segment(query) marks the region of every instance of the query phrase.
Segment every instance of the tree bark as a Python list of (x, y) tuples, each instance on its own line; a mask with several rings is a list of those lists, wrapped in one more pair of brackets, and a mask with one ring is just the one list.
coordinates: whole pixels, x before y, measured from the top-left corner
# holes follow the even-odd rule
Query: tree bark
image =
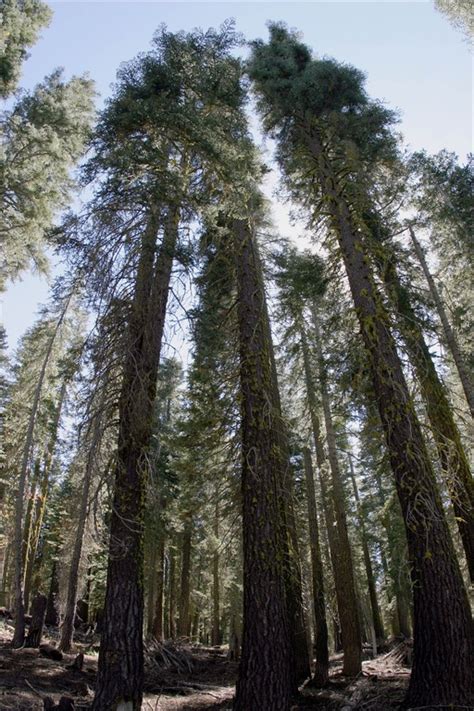
[[(317, 134), (312, 134), (308, 146), (317, 164), (322, 188), (331, 216), (332, 225), (337, 235), (371, 371), (373, 384), (405, 524), (411, 564), (414, 601), (414, 657), (412, 673), (405, 702), (406, 706), (436, 705), (467, 702), (472, 699), (472, 675), (473, 641), (472, 620), (467, 597), (427, 451), (404, 376), (384, 304), (375, 284), (361, 235), (354, 226), (353, 217)], [(448, 619), (445, 610), (451, 610)]]
[(286, 535), (280, 502), (282, 481), (286, 478), (282, 466), (279, 414), (275, 407), (274, 383), (265, 298), (258, 254), (251, 227), (245, 220), (233, 220), (233, 230), (238, 298), (238, 324), (240, 359), (241, 408), (243, 537), (244, 564), (243, 639), (241, 660), (234, 709), (240, 711), (262, 708), (283, 711), (288, 711), (291, 688), (290, 664), (291, 646), (284, 587)]
[(474, 386), (467, 366), (462, 355), (455, 335), (448, 318), (443, 302), (430, 271), (424, 255), (423, 250), (416, 236), (412, 226), (410, 225), (409, 230), (413, 245), (417, 256), (426, 278), (432, 298), (435, 304), (442, 326), (447, 344), (453, 357), (472, 417), (474, 418)]
[(372, 620), (376, 641), (379, 643), (384, 640), (385, 636), (380, 609), (377, 596), (375, 580), (369, 548), (368, 541), (363, 514), (361, 509), (359, 491), (356, 482), (352, 458), (349, 453), (349, 469), (357, 507), (357, 514), (360, 531), (364, 561), (366, 572), (372, 616)]
[(94, 711), (114, 711), (121, 703), (128, 703), (131, 711), (139, 711), (142, 699), (143, 675), (143, 539), (147, 462), (147, 454), (153, 430), (153, 409), (172, 265), (177, 241), (179, 213), (178, 207), (169, 207), (162, 244), (156, 255), (156, 240), (159, 222), (157, 209), (151, 211), (149, 222), (143, 236), (129, 326), (129, 342), (119, 407), (119, 432), (114, 497), (111, 520), (106, 596), (96, 691), (93, 706)]
[(316, 505), (316, 500), (313, 469), (310, 450), (306, 447), (303, 451), (307, 501), (312, 575), (313, 604), (315, 620), (315, 644), (316, 664), (312, 684), (316, 686), (324, 686), (328, 681), (329, 666), (328, 631), (326, 617), (323, 568), (319, 540), (319, 530)]

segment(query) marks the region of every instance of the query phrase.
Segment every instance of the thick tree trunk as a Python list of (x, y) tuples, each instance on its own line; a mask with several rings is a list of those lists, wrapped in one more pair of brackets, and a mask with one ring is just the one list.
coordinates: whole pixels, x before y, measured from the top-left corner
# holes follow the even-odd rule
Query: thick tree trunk
[(189, 517), (185, 522), (183, 530), (181, 558), (181, 572), (180, 585), (179, 608), (178, 624), (177, 628), (178, 636), (188, 638), (190, 635), (191, 619), (190, 612), (190, 592), (191, 586), (190, 582), (191, 568), (191, 554), (192, 532), (192, 521)]
[(464, 392), (472, 416), (474, 419), (474, 387), (468, 367), (464, 361), (463, 357), (454, 332), (449, 321), (443, 302), (430, 271), (424, 255), (423, 250), (416, 236), (412, 226), (410, 225), (409, 230), (416, 254), (421, 265), (427, 281), (431, 295), (436, 307), (443, 329), (446, 342), (454, 360)]
[(472, 681), (473, 635), (472, 620), (468, 601), (433, 472), (413, 403), (408, 390), (382, 298), (378, 292), (370, 268), (362, 237), (354, 226), (352, 215), (337, 182), (318, 136), (313, 134), (309, 145), (319, 169), (321, 185), (331, 215), (333, 228), (337, 234), (371, 370), (373, 386), (378, 405), (405, 524), (411, 564), (414, 601), (414, 662), (405, 704), (414, 706), (468, 703), (473, 700)]
[(120, 704), (127, 702), (131, 711), (138, 711), (141, 707), (143, 679), (143, 539), (147, 460), (147, 454), (153, 429), (153, 409), (171, 272), (177, 239), (179, 212), (178, 208), (170, 208), (166, 220), (162, 245), (156, 255), (156, 240), (159, 217), (156, 210), (151, 215), (143, 237), (129, 327), (129, 345), (124, 372), (119, 411), (119, 434), (114, 498), (111, 519), (107, 586), (96, 690), (93, 706), (94, 711), (115, 711)]
[(328, 641), (328, 634), (325, 605), (324, 580), (319, 539), (319, 530), (316, 505), (316, 500), (313, 469), (310, 450), (306, 447), (303, 451), (307, 501), (312, 577), (313, 604), (315, 621), (315, 641), (314, 646), (316, 658), (316, 665), (312, 681), (314, 686), (324, 686), (328, 681), (329, 660)]
[(282, 469), (282, 463), (279, 413), (275, 405), (273, 368), (265, 299), (257, 247), (249, 223), (236, 219), (233, 224), (234, 248), (237, 278), (240, 362), (241, 403), (243, 538), (244, 562), (243, 640), (241, 661), (234, 710), (241, 711), (263, 708), (278, 711), (288, 711), (291, 687), (290, 664), (292, 653), (284, 588), (286, 537), (280, 501), (285, 473)]
[(379, 643), (384, 640), (385, 636), (380, 609), (377, 596), (375, 579), (369, 548), (368, 541), (363, 514), (361, 509), (359, 491), (356, 482), (352, 458), (349, 453), (349, 466), (350, 474), (357, 506), (357, 514), (361, 538), (365, 568), (366, 572), (371, 608), (373, 629), (375, 634), (376, 641)]
[(14, 583), (15, 605), (15, 627), (12, 645), (17, 648), (22, 646), (24, 641), (25, 627), (24, 615), (23, 566), (23, 511), (25, 491), (33, 443), (34, 431), (44, 382), (56, 338), (67, 312), (72, 296), (71, 292), (64, 304), (46, 348), (34, 394), (28, 422), (27, 432), (23, 449), (16, 498), (14, 526)]
[[(285, 573), (285, 586), (287, 605), (288, 619), (292, 621), (290, 628), (290, 639), (292, 651), (292, 661), (290, 665), (291, 674), (292, 692), (297, 695), (299, 684), (309, 677), (311, 673), (309, 659), (309, 646), (303, 604), (303, 594), (301, 564), (296, 519), (294, 509), (294, 474), (290, 461), (290, 449), (286, 424), (283, 419), (276, 364), (274, 353), (268, 308), (265, 299), (264, 308), (264, 322), (270, 350), (272, 377), (272, 392), (274, 400), (274, 410), (278, 415), (277, 419), (279, 444), (277, 451), (281, 458), (281, 470), (284, 474), (281, 487), (284, 494), (281, 498), (280, 504), (282, 513), (283, 527), (286, 532)], [(259, 255), (257, 252), (258, 270), (262, 273)]]
[(339, 616), (343, 641), (344, 657), (343, 673), (349, 676), (355, 676), (361, 672), (362, 650), (361, 634), (351, 549), (347, 529), (345, 498), (339, 466), (337, 452), (335, 431), (333, 425), (327, 380), (326, 367), (322, 353), (321, 338), (316, 310), (312, 311), (316, 337), (315, 341), (319, 367), (319, 380), (324, 417), (332, 486), (332, 496), (334, 505), (337, 533), (337, 558), (338, 576), (336, 580)]
[(474, 482), (445, 388), (438, 374), (424, 336), (420, 322), (410, 302), (409, 292), (402, 284), (396, 270), (394, 254), (390, 254), (383, 273), (384, 280), (400, 317), (399, 326), (418, 379), (437, 448), (442, 468), (447, 485), (465, 552), (471, 579), (474, 583)]

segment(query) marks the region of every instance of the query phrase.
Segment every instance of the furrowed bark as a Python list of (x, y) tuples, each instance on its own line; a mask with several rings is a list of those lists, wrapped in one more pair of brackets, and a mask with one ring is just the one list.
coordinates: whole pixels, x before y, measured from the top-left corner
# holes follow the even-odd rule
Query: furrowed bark
[(288, 711), (291, 688), (290, 664), (291, 648), (284, 583), (286, 545), (286, 535), (280, 502), (285, 475), (282, 466), (279, 414), (275, 407), (274, 385), (264, 290), (256, 244), (249, 224), (242, 220), (233, 220), (233, 233), (238, 295), (238, 321), (240, 352), (242, 467), (243, 540), (244, 560), (244, 624), (241, 662), (234, 709), (240, 711), (262, 708), (278, 711)]
[(179, 213), (178, 207), (170, 207), (165, 220), (163, 241), (157, 255), (156, 244), (159, 216), (156, 210), (152, 212), (143, 237), (129, 327), (129, 349), (125, 366), (119, 410), (119, 432), (114, 500), (111, 519), (107, 584), (96, 692), (92, 708), (96, 711), (115, 711), (120, 704), (127, 703), (132, 711), (141, 709), (143, 680), (143, 539), (147, 460), (147, 453), (153, 429), (153, 409), (172, 265), (177, 241)]

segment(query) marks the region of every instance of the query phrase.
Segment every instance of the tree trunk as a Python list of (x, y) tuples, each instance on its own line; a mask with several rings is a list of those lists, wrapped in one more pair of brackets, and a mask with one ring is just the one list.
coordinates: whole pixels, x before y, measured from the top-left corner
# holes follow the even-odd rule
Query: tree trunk
[(142, 242), (129, 326), (129, 346), (125, 365), (119, 409), (119, 430), (115, 487), (111, 521), (106, 595), (96, 691), (93, 706), (94, 711), (115, 711), (120, 704), (127, 702), (131, 711), (139, 711), (142, 699), (143, 673), (143, 539), (147, 460), (147, 454), (153, 430), (153, 409), (171, 272), (177, 242), (179, 211), (177, 207), (171, 207), (168, 212), (162, 244), (157, 255), (156, 244), (159, 216), (156, 210), (152, 212)]
[(25, 639), (24, 647), (31, 648), (39, 648), (41, 641), (45, 620), (47, 604), (47, 597), (41, 593), (37, 593), (32, 602), (31, 619), (28, 634)]
[(67, 387), (68, 379), (64, 379), (62, 383), (55, 412), (53, 421), (51, 424), (51, 434), (49, 439), (43, 464), (43, 473), (41, 479), (40, 495), (36, 498), (35, 514), (31, 521), (26, 549), (24, 581), (24, 589), (25, 609), (28, 609), (29, 598), (33, 574), (34, 564), (36, 556), (46, 505), (49, 482), (49, 478), (55, 450), (58, 438), (59, 425)]
[(390, 320), (373, 278), (361, 235), (354, 226), (352, 215), (318, 137), (315, 133), (308, 143), (319, 169), (321, 186), (329, 208), (333, 226), (338, 238), (371, 371), (374, 391), (378, 405), (405, 524), (411, 564), (414, 601), (414, 662), (405, 704), (409, 706), (436, 705), (467, 702), (472, 696), (472, 660), (474, 652), (471, 615), (468, 600), (429, 458), (390, 329)]
[(437, 448), (442, 468), (447, 485), (465, 552), (471, 579), (474, 583), (474, 482), (445, 388), (439, 377), (417, 316), (410, 302), (410, 294), (400, 281), (396, 268), (394, 255), (390, 253), (384, 266), (383, 277), (399, 315), (399, 326), (418, 379)]
[(50, 585), (47, 602), (45, 624), (52, 626), (58, 626), (59, 622), (58, 596), (59, 592), (59, 582), (57, 574), (57, 562), (55, 559), (52, 566)]
[(315, 340), (319, 366), (319, 378), (325, 425), (332, 486), (332, 493), (336, 521), (337, 537), (337, 565), (339, 572), (336, 581), (336, 590), (338, 597), (338, 609), (343, 643), (344, 655), (343, 673), (349, 676), (355, 676), (361, 672), (362, 650), (361, 634), (351, 549), (347, 529), (345, 498), (339, 466), (327, 381), (326, 367), (322, 352), (318, 318), (314, 308), (312, 313), (316, 336)]
[(168, 614), (169, 618), (169, 635), (171, 639), (176, 639), (177, 634), (175, 610), (176, 580), (176, 561), (174, 548), (170, 545), (169, 554), (169, 583), (168, 587), (169, 591)]
[(315, 620), (315, 642), (316, 666), (312, 681), (314, 686), (324, 686), (328, 681), (329, 660), (328, 643), (328, 633), (326, 617), (323, 568), (319, 540), (319, 536), (314, 479), (310, 450), (306, 447), (303, 451), (307, 501), (312, 573), (313, 604)]
[(72, 291), (66, 300), (56, 323), (45, 352), (34, 394), (28, 422), (28, 426), (23, 450), (16, 498), (14, 526), (14, 580), (15, 602), (15, 627), (12, 645), (17, 648), (22, 646), (25, 635), (23, 577), (23, 508), (28, 469), (33, 445), (34, 432), (43, 386), (56, 337), (67, 313), (72, 296)]
[(147, 632), (149, 635), (153, 635), (153, 625), (155, 613), (156, 580), (157, 547), (155, 539), (153, 539), (150, 543), (151, 548), (148, 565), (148, 580), (147, 603)]
[(221, 644), (220, 617), (220, 590), (219, 567), (219, 552), (218, 548), (219, 544), (219, 491), (216, 485), (215, 497), (216, 495), (214, 525), (215, 547), (213, 554), (213, 559), (212, 566), (213, 572), (212, 595), (212, 616), (211, 639), (211, 644), (216, 646)]
[[(327, 459), (323, 447), (320, 421), (317, 413), (316, 392), (305, 328), (300, 329), (307, 400), (310, 414), (312, 433), (315, 445), (317, 465), (323, 505), (323, 510), (328, 538), (329, 549), (334, 581), (339, 618), (346, 621), (347, 615), (346, 602), (344, 592), (346, 586), (344, 569), (339, 560), (339, 546), (337, 526), (335, 518), (333, 497), (329, 493), (326, 479), (327, 473)], [(344, 651), (344, 670), (346, 674), (350, 675), (357, 662), (357, 656), (361, 657), (361, 651), (357, 653), (357, 646), (354, 650), (346, 644)]]
[(190, 634), (191, 621), (190, 614), (190, 588), (191, 556), (192, 526), (192, 521), (189, 517), (185, 522), (183, 532), (182, 547), (179, 607), (178, 626), (177, 628), (178, 636), (188, 638)]
[(28, 612), (29, 600), (29, 590), (27, 595), (25, 588), (26, 571), (27, 563), (30, 558), (30, 546), (31, 542), (34, 512), (38, 486), (40, 477), (41, 463), (39, 458), (37, 457), (34, 464), (25, 515), (22, 549), (23, 586), (24, 591), (23, 595), (24, 599), (24, 606), (25, 612)]
[(290, 664), (291, 646), (284, 587), (286, 536), (280, 503), (282, 483), (285, 479), (282, 462), (279, 414), (275, 406), (274, 378), (264, 290), (257, 249), (250, 225), (242, 220), (234, 220), (233, 229), (238, 298), (238, 323), (240, 356), (242, 469), (243, 537), (244, 564), (243, 639), (241, 660), (234, 709), (238, 711), (261, 708), (282, 711), (288, 711), (291, 688)]
[(443, 302), (427, 264), (422, 247), (416, 237), (412, 226), (410, 225), (409, 230), (416, 254), (420, 263), (426, 278), (432, 298), (435, 304), (442, 326), (447, 344), (453, 357), (472, 417), (474, 418), (474, 386), (472, 382), (469, 370), (465, 362), (463, 357), (455, 335), (448, 318)]
[(158, 569), (156, 573), (156, 585), (155, 608), (153, 624), (153, 637), (159, 641), (163, 641), (164, 637), (163, 623), (164, 621), (164, 607), (163, 603), (164, 599), (164, 583), (165, 561), (165, 543), (164, 532), (161, 530), (160, 535), (158, 563)]
[(96, 466), (96, 459), (100, 445), (102, 433), (102, 400), (99, 406), (99, 413), (95, 415), (89, 426), (90, 436), (90, 443), (86, 439), (88, 450), (82, 488), (76, 533), (68, 578), (68, 583), (64, 616), (61, 628), (61, 637), (59, 647), (63, 652), (69, 652), (73, 643), (74, 625), (77, 601), (79, 570), (82, 554), (84, 534), (86, 525), (89, 505), (90, 490)]
[(373, 571), (364, 519), (360, 503), (360, 498), (358, 489), (351, 455), (349, 453), (349, 467), (357, 508), (357, 514), (363, 551), (364, 563), (367, 579), (371, 608), (373, 629), (375, 634), (376, 641), (379, 643), (385, 639), (385, 634), (376, 590), (375, 577)]
[[(273, 404), (276, 417), (275, 423), (278, 427), (278, 434), (279, 444), (277, 451), (281, 459), (280, 469), (283, 473), (281, 488), (283, 495), (280, 501), (282, 516), (283, 528), (286, 532), (285, 541), (286, 546), (285, 557), (285, 585), (288, 619), (292, 621), (290, 628), (290, 640), (292, 651), (292, 661), (290, 665), (292, 689), (292, 693), (297, 694), (299, 684), (310, 676), (309, 652), (308, 637), (303, 605), (303, 594), (301, 564), (296, 519), (294, 509), (294, 472), (290, 462), (290, 449), (286, 424), (283, 419), (276, 364), (267, 305), (265, 299), (263, 320), (270, 349), (270, 355), (272, 375), (272, 392), (274, 400)], [(262, 272), (260, 258), (257, 251), (258, 268), (261, 275)]]

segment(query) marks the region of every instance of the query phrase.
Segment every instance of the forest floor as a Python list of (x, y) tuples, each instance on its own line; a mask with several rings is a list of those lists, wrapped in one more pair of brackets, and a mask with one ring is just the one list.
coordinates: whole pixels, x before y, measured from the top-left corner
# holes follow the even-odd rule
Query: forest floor
[[(231, 709), (238, 666), (236, 662), (228, 661), (225, 648), (178, 646), (166, 644), (149, 647), (147, 651), (143, 711), (216, 711), (222, 709)], [(81, 672), (66, 668), (75, 660), (75, 654), (64, 655), (60, 662), (43, 656), (42, 650), (28, 649), (13, 650), (10, 646), (13, 628), (4, 622), (0, 626), (0, 710), (37, 711), (44, 709), (44, 697), (51, 697), (57, 704), (61, 696), (71, 697), (76, 711), (90, 709), (97, 667), (97, 644), (76, 644), (76, 653), (84, 652), (84, 662)], [(363, 673), (355, 679), (342, 677), (342, 655), (335, 655), (331, 660), (330, 684), (324, 689), (303, 688), (299, 698), (294, 700), (292, 711), (328, 710), (351, 711), (387, 711), (398, 708), (403, 698), (410, 673), (407, 665), (410, 655), (410, 642), (393, 643), (389, 652), (363, 662)], [(51, 629), (42, 641), (53, 646), (57, 641), (57, 631)]]

